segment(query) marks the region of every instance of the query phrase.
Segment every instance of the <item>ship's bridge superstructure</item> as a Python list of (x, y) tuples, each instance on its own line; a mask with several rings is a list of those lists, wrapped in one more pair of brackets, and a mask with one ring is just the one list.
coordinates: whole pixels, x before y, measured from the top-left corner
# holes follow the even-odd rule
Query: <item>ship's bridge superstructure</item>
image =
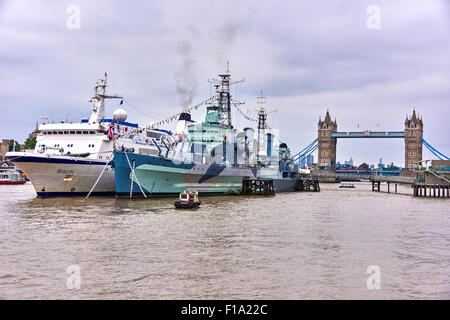
[(205, 122), (193, 124), (188, 126), (188, 136), (192, 146), (191, 152), (196, 153), (200, 152), (204, 154), (214, 153), (215, 148), (225, 143), (234, 143), (237, 135), (237, 130), (232, 126), (231, 111), (231, 104), (238, 102), (233, 101), (230, 92), (230, 85), (240, 82), (231, 82), (229, 73), (219, 75), (220, 80), (212, 80), (216, 90), (216, 98), (211, 104), (206, 107)]

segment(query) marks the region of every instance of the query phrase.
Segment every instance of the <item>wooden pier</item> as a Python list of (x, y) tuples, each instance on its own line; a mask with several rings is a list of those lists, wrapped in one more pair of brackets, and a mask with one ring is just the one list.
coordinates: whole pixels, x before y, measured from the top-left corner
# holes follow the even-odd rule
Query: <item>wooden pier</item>
[[(380, 192), (381, 190), (381, 181), (379, 180), (372, 180), (372, 191), (376, 191)], [(394, 184), (394, 193), (397, 194), (399, 182), (394, 182), (386, 181), (387, 187), (387, 192), (390, 193), (391, 193), (391, 189), (390, 187), (391, 183)]]
[[(242, 194), (245, 195), (266, 195), (266, 196), (275, 194), (274, 184), (273, 179), (256, 178), (258, 179), (247, 178), (242, 180)], [(319, 180), (317, 178), (307, 177), (300, 177), (295, 180), (295, 191), (304, 192), (319, 192), (320, 190)]]
[(319, 192), (320, 190), (319, 179), (317, 178), (299, 178), (298, 180), (297, 178), (295, 190), (298, 191), (315, 192)]
[(450, 185), (428, 184), (418, 183), (416, 183), (412, 185), (413, 191), (413, 195), (416, 197), (437, 197), (450, 198)]
[(259, 178), (261, 179), (243, 179), (242, 186), (242, 194), (247, 195), (263, 195), (267, 196), (276, 194), (275, 193), (273, 179), (265, 179)]
[[(376, 177), (371, 179), (372, 185), (372, 191), (381, 191), (381, 183), (385, 182), (387, 186), (387, 192), (390, 193), (392, 192), (397, 193), (398, 188), (398, 184), (403, 184), (410, 185), (413, 190), (413, 197), (433, 197), (450, 198), (450, 185), (447, 181), (442, 179), (433, 180), (437, 183), (431, 183), (419, 182), (415, 179), (409, 182), (405, 178), (403, 181), (398, 178), (390, 178), (386, 177), (380, 178)], [(391, 184), (395, 185), (394, 186), (394, 190), (391, 192)], [(425, 179), (421, 180), (424, 181)]]

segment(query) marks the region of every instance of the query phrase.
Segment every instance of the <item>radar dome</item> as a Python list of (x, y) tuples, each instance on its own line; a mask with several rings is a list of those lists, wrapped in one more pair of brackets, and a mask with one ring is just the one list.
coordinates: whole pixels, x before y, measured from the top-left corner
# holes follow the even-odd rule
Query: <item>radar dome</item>
[(127, 113), (124, 109), (120, 108), (116, 110), (115, 110), (113, 114), (113, 119), (117, 121), (126, 121), (127, 117)]

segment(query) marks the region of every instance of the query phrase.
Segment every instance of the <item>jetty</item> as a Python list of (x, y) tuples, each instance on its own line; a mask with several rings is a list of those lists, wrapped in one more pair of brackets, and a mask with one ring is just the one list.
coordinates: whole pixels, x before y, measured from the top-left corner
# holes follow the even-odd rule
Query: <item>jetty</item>
[(296, 181), (296, 186), (295, 190), (297, 191), (310, 192), (319, 192), (320, 190), (319, 180), (317, 178), (311, 177), (301, 177), (303, 178), (298, 178)]
[(257, 178), (253, 179), (249, 178), (247, 178), (242, 180), (242, 194), (245, 195), (274, 195), (275, 193), (274, 185), (273, 183), (273, 179)]
[[(413, 191), (412, 194), (415, 197), (437, 197), (450, 198), (450, 169), (450, 160), (432, 160), (430, 167), (408, 172), (404, 172), (399, 176), (386, 176), (371, 174), (351, 175), (351, 177), (360, 181), (370, 181), (372, 184), (372, 191), (382, 192), (381, 185), (384, 184), (387, 186), (387, 193), (398, 193), (398, 185), (410, 185)], [(348, 177), (348, 174), (337, 173), (330, 171), (326, 172), (320, 171), (315, 171), (310, 176), (319, 179), (339, 180)]]

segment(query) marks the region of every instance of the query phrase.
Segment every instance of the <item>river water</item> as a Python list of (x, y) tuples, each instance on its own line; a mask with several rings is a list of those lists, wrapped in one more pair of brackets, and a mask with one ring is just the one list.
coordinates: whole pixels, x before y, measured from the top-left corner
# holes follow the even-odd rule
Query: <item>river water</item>
[[(418, 199), (411, 196), (411, 188), (401, 187), (403, 195), (372, 192), (369, 183), (356, 183), (357, 189), (339, 189), (337, 184), (321, 184), (321, 193), (280, 193), (270, 198), (237, 196), (217, 197), (203, 197), (201, 209), (194, 211), (180, 211), (173, 208), (174, 199), (129, 200), (102, 197), (85, 200), (81, 198), (37, 199), (30, 183), (20, 186), (0, 186), (0, 299), (329, 299), (402, 299), (431, 298), (450, 299), (450, 201), (443, 199)], [(369, 266), (379, 268), (374, 276), (366, 273)], [(374, 277), (368, 284), (378, 283), (379, 289), (367, 285), (368, 277)]]

